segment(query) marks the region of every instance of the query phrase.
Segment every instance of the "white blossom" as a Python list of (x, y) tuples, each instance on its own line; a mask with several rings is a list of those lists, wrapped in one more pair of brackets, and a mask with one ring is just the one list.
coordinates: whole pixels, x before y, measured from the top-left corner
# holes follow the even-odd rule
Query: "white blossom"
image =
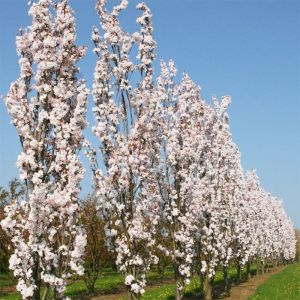
[(54, 4), (49, 0), (40, 0), (31, 4), (29, 13), (32, 18), (32, 24), (27, 30), (21, 30), (16, 43), (19, 56), (20, 76), (11, 86), (9, 93), (5, 98), (5, 103), (21, 142), (22, 150), (17, 161), (21, 179), (26, 179), (27, 197), (23, 203), (13, 203), (6, 208), (6, 218), (2, 221), (2, 225), (12, 239), (15, 251), (10, 260), (10, 267), (18, 281), (17, 288), (23, 299), (32, 299), (38, 297), (33, 293), (39, 293), (42, 283), (47, 283), (56, 290), (58, 297), (63, 295), (71, 268), (79, 274), (83, 273), (82, 258), (86, 242), (85, 234), (78, 224), (79, 210), (78, 200), (80, 189), (80, 182), (83, 176), (83, 170), (77, 154), (83, 140), (82, 131), (86, 124), (85, 114), (88, 92), (83, 81), (77, 80), (78, 70), (76, 64), (83, 56), (85, 50), (75, 45), (75, 29), (73, 13), (67, 0), (58, 1)]

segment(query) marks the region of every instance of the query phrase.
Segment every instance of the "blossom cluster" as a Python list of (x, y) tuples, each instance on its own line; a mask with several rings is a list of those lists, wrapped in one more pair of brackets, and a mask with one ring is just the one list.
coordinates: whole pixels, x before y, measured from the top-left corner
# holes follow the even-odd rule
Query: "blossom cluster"
[(239, 232), (251, 235), (252, 241), (247, 243), (240, 243), (243, 245), (244, 255), (243, 259), (250, 260), (258, 257), (262, 264), (265, 264), (268, 260), (272, 261), (281, 260), (289, 261), (295, 259), (296, 243), (293, 225), (286, 213), (282, 205), (281, 201), (263, 189), (260, 185), (259, 179), (255, 171), (247, 172), (245, 183), (245, 201), (248, 206), (248, 225), (246, 222), (242, 223), (248, 226)]
[(73, 12), (66, 0), (55, 2), (48, 0), (41, 0), (31, 4), (29, 14), (32, 18), (32, 25), (25, 30), (21, 30), (16, 43), (19, 56), (20, 76), (11, 86), (8, 94), (4, 99), (13, 123), (17, 129), (22, 149), (17, 161), (21, 179), (25, 180), (27, 189), (24, 203), (14, 202), (6, 208), (6, 216), (1, 225), (11, 237), (14, 245), (14, 253), (10, 259), (10, 268), (18, 280), (17, 289), (22, 295), (23, 299), (38, 299), (42, 282), (53, 288), (57, 297), (62, 296), (66, 285), (66, 279), (74, 272), (83, 275), (82, 258), (86, 242), (86, 238), (82, 228), (78, 225), (79, 209), (78, 199), (80, 191), (80, 183), (83, 177), (83, 170), (78, 154), (83, 138), (82, 131), (86, 124), (86, 107), (88, 91), (83, 81), (78, 80), (77, 75), (79, 70), (76, 64), (84, 55), (84, 48), (76, 46), (75, 41), (76, 37)]
[(138, 32), (128, 33), (121, 26), (120, 15), (128, 6), (128, 0), (122, 0), (108, 12), (106, 0), (96, 0), (96, 9), (101, 25), (93, 28), (92, 37), (96, 59), (92, 88), (94, 124), (92, 128), (95, 144), (83, 139), (82, 131), (87, 126), (86, 113), (88, 91), (84, 82), (78, 79), (78, 62), (85, 55), (85, 48), (76, 46), (75, 19), (67, 0), (40, 0), (31, 4), (29, 12), (33, 19), (32, 25), (17, 36), (17, 51), (19, 55), (20, 76), (11, 86), (5, 102), (20, 139), (22, 150), (17, 160), (20, 176), (26, 183), (26, 199), (22, 202), (14, 201), (6, 207), (6, 218), (0, 223), (11, 237), (15, 249), (10, 261), (10, 268), (18, 280), (17, 289), (24, 299), (39, 299), (41, 284), (54, 289), (55, 298), (63, 298), (67, 278), (74, 272), (80, 275), (84, 273), (82, 258), (86, 244), (86, 236), (78, 221), (80, 213), (78, 199), (84, 171), (77, 153), (83, 145), (93, 173), (97, 212), (103, 220), (107, 248), (115, 253), (117, 267), (124, 275), (124, 280), (130, 299), (140, 299), (145, 291), (147, 273), (152, 265), (158, 263), (157, 252), (161, 252), (172, 261), (176, 282), (176, 299), (180, 300), (193, 272), (197, 271), (207, 284), (212, 283), (218, 265), (226, 269), (233, 260), (241, 268), (258, 258), (262, 266), (269, 261), (292, 261), (295, 256), (295, 238), (292, 224), (279, 200), (263, 189), (255, 172), (249, 172), (244, 176), (240, 152), (232, 137), (228, 113), (231, 97), (223, 96), (220, 101), (214, 96), (211, 103), (202, 99), (201, 90), (186, 73), (177, 82), (177, 70), (173, 61), (160, 63), (160, 76), (154, 78), (154, 62), (156, 55), (156, 43), (153, 37), (152, 14), (144, 2), (137, 5), (140, 14), (137, 18)]
[[(156, 231), (159, 215), (159, 192), (157, 178), (159, 171), (156, 167), (160, 157), (160, 144), (157, 138), (157, 131), (160, 126), (160, 104), (152, 84), (153, 69), (152, 62), (155, 57), (156, 44), (152, 36), (151, 14), (145, 3), (136, 6), (143, 14), (136, 20), (140, 27), (140, 32), (128, 33), (123, 30), (120, 24), (118, 16), (129, 4), (126, 0), (122, 1), (108, 13), (105, 0), (98, 0), (96, 10), (99, 15), (101, 28), (93, 28), (92, 39), (95, 46), (94, 51), (98, 58), (94, 74), (93, 90), (95, 125), (92, 130), (99, 143), (99, 147), (95, 148), (87, 141), (86, 154), (90, 160), (94, 176), (95, 193), (98, 200), (98, 208), (106, 223), (106, 234), (108, 247), (117, 254), (116, 263), (120, 271), (126, 274), (125, 283), (129, 292), (138, 299), (144, 292), (144, 288), (146, 283), (145, 276), (151, 265), (157, 262), (157, 258), (153, 253)], [(130, 78), (135, 76), (139, 78), (135, 88)], [(136, 57), (132, 58), (135, 51)]]
[[(180, 81), (176, 82), (177, 71), (173, 61), (161, 62), (161, 74), (154, 81), (153, 72), (156, 44), (153, 38), (150, 9), (143, 3), (136, 6), (143, 13), (136, 21), (141, 27), (140, 32), (128, 33), (121, 28), (119, 13), (127, 8), (128, 1), (123, 0), (108, 13), (105, 0), (98, 0), (96, 7), (100, 20), (101, 29), (94, 28), (92, 35), (97, 62), (95, 67), (93, 89), (95, 126), (93, 132), (99, 143), (95, 149), (88, 141), (86, 153), (91, 162), (99, 211), (106, 222), (106, 235), (108, 247), (117, 254), (116, 264), (125, 275), (125, 284), (130, 294), (138, 300), (144, 291), (146, 272), (157, 259), (153, 255), (154, 248), (170, 257), (174, 268), (177, 292), (177, 299), (182, 299), (185, 286), (189, 281), (194, 265), (200, 264), (199, 272), (209, 281), (213, 280), (217, 266), (221, 265), (226, 269), (232, 260), (236, 260), (241, 267), (258, 255), (262, 260), (283, 256), (287, 260), (293, 258), (295, 247), (292, 226), (277, 200), (270, 196), (255, 198), (248, 188), (242, 169), (239, 150), (231, 135), (227, 110), (231, 100), (229, 96), (222, 97), (221, 101), (214, 97), (212, 106), (201, 97), (201, 90), (186, 73)], [(274, 215), (281, 217), (280, 222), (275, 221)], [(288, 250), (283, 240), (288, 241)], [(284, 229), (277, 228), (284, 223)], [(163, 237), (158, 243), (157, 236)], [(252, 239), (259, 234), (259, 239)]]

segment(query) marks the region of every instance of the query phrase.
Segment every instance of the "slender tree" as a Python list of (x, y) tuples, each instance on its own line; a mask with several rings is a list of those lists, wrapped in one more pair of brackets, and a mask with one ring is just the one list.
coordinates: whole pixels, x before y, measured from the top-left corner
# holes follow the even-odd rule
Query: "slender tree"
[(264, 190), (260, 185), (259, 179), (255, 171), (247, 172), (246, 184), (247, 190), (246, 189), (247, 195), (246, 196), (251, 204), (251, 206), (254, 211), (251, 221), (253, 227), (252, 232), (253, 241), (252, 242), (252, 255), (256, 258), (258, 271), (264, 273), (266, 264), (270, 262), (274, 263), (276, 266), (279, 261), (281, 263), (291, 261), (295, 258), (296, 245), (296, 241), (292, 223), (283, 208), (280, 201)]
[(128, 1), (123, 0), (109, 12), (106, 9), (106, 0), (97, 0), (96, 10), (100, 18), (101, 30), (95, 28), (92, 35), (95, 46), (94, 51), (98, 58), (94, 74), (93, 95), (95, 105), (93, 109), (96, 123), (93, 129), (94, 134), (100, 142), (100, 146), (95, 151), (88, 145), (87, 155), (90, 157), (99, 209), (106, 221), (105, 231), (108, 242), (117, 255), (116, 263), (120, 271), (124, 273), (129, 299), (139, 299), (144, 292), (144, 288), (146, 283), (145, 276), (151, 264), (158, 260), (153, 254), (153, 248), (158, 216), (158, 203), (159, 197), (156, 178), (158, 171), (157, 166), (160, 154), (159, 141), (160, 115), (159, 102), (153, 84), (153, 70), (152, 63), (155, 57), (156, 44), (152, 36), (151, 12), (144, 3), (136, 5), (138, 9), (142, 11), (142, 15), (136, 19), (141, 31), (129, 34), (122, 29), (119, 20), (119, 14), (128, 6)]
[(161, 177), (159, 183), (161, 198), (162, 231), (166, 238), (167, 243), (161, 243), (160, 248), (171, 257), (174, 269), (176, 284), (176, 299), (181, 300), (184, 294), (184, 288), (189, 282), (194, 253), (194, 246), (195, 219), (193, 201), (195, 197), (194, 188), (196, 180), (199, 174), (197, 163), (199, 150), (203, 145), (203, 135), (204, 103), (200, 96), (200, 90), (185, 73), (180, 83), (176, 84), (174, 78), (176, 74), (176, 69), (172, 60), (167, 64), (161, 63), (162, 74), (157, 81), (157, 87), (162, 95), (164, 128), (161, 155)]
[(233, 154), (238, 151), (232, 141), (230, 130), (228, 122), (227, 108), (230, 102), (230, 98), (225, 96), (220, 103), (214, 97), (214, 104), (207, 119), (205, 128), (206, 142), (205, 146), (199, 154), (200, 158), (201, 175), (196, 185), (198, 192), (198, 196), (195, 200), (197, 209), (195, 209), (198, 217), (197, 224), (197, 237), (199, 246), (197, 248), (199, 251), (197, 255), (201, 261), (201, 268), (200, 272), (204, 280), (204, 295), (207, 300), (212, 299), (212, 285), (217, 267), (221, 262), (226, 269), (232, 254), (232, 250), (231, 246), (232, 240), (233, 210), (237, 176), (240, 176), (236, 169), (239, 165), (238, 160), (238, 156)]
[[(31, 5), (29, 12), (33, 19), (32, 24), (27, 30), (21, 30), (17, 40), (17, 51), (20, 57), (20, 77), (11, 85), (9, 93), (4, 99), (13, 123), (17, 130), (22, 149), (17, 162), (21, 178), (26, 182), (26, 200), (20, 203), (16, 201), (6, 207), (6, 217), (2, 222), (3, 227), (11, 237), (15, 250), (10, 259), (10, 267), (18, 280), (17, 289), (22, 295), (22, 299), (48, 299), (50, 286), (54, 291), (54, 299), (62, 299), (67, 279), (73, 271), (83, 275), (82, 258), (86, 242), (85, 234), (78, 222), (78, 198), (83, 171), (77, 153), (81, 146), (83, 129), (86, 125), (85, 113), (88, 92), (83, 82), (77, 79), (79, 68), (75, 65), (84, 55), (85, 49), (75, 45), (76, 36), (73, 13), (67, 0), (53, 2), (49, 0), (41, 0)], [(45, 285), (44, 293), (41, 297), (41, 284)]]
[(84, 259), (84, 267), (85, 269), (84, 280), (89, 291), (89, 292), (94, 293), (95, 291), (95, 285), (96, 281), (102, 273), (105, 267), (114, 267), (114, 257), (111, 252), (107, 248), (105, 242), (104, 222), (102, 217), (99, 213), (97, 207), (97, 201), (93, 194), (86, 197), (82, 203), (81, 224), (82, 223), (86, 232), (87, 238), (87, 244)]

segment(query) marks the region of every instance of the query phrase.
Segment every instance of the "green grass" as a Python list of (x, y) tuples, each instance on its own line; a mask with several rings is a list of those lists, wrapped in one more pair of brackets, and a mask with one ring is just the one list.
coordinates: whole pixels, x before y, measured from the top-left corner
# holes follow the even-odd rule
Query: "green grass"
[[(151, 286), (148, 286), (142, 300), (174, 300), (176, 291), (174, 283), (164, 284), (163, 283), (159, 286), (154, 287), (156, 288), (151, 288)], [(185, 292), (185, 299), (193, 298), (196, 295), (200, 297), (201, 293), (199, 276), (191, 277), (191, 281), (189, 285), (187, 285)], [(223, 273), (217, 270), (215, 279), (213, 285), (215, 287), (220, 287), (223, 283)], [(236, 270), (232, 267), (228, 272), (228, 278), (230, 281), (234, 281), (236, 276)], [(256, 268), (254, 264), (251, 269), (251, 272), (254, 273), (256, 272)], [(126, 300), (126, 297), (123, 297), (122, 300)]]
[[(162, 284), (161, 286), (153, 288), (149, 287), (148, 288), (143, 298), (143, 300), (174, 300), (175, 298), (175, 292), (176, 292), (174, 283), (170, 283), (172, 284)], [(200, 290), (199, 278), (195, 277), (193, 277), (190, 283), (186, 288), (185, 294), (185, 298), (188, 298), (195, 295), (195, 294), (199, 294)]]
[[(124, 290), (124, 279), (123, 275), (117, 272), (105, 272), (104, 275), (99, 278), (98, 279), (95, 284), (95, 294), (108, 294), (115, 293), (119, 291)], [(67, 286), (67, 290), (66, 295), (72, 297), (80, 296), (85, 294), (86, 296), (88, 293), (85, 284), (83, 280), (79, 280)], [(168, 269), (165, 273), (164, 277), (163, 277), (156, 272), (152, 271), (149, 272), (146, 277), (148, 284), (152, 284), (156, 283), (164, 278), (166, 279), (173, 277), (173, 273), (171, 269)]]
[(15, 293), (11, 293), (6, 295), (1, 296), (0, 294), (0, 300), (21, 300), (21, 297), (19, 293), (17, 292), (13, 292)]
[(0, 273), (0, 288), (1, 288), (13, 285), (13, 281), (11, 277), (6, 273)]
[[(165, 280), (173, 278), (173, 272), (170, 267), (165, 273), (163, 277), (156, 272), (152, 271), (147, 274), (147, 284), (148, 284), (146, 292), (143, 298), (145, 300), (171, 300), (175, 299), (175, 284), (163, 282)], [(116, 293), (120, 291), (124, 291), (123, 279), (123, 275), (117, 272), (109, 270), (106, 270), (102, 276), (97, 279), (95, 286), (95, 294), (107, 294)], [(76, 299), (80, 299), (85, 295), (89, 295), (83, 280), (77, 280), (67, 286), (66, 296), (69, 296)], [(195, 275), (191, 280), (190, 284), (186, 287), (185, 298), (190, 298), (201, 293), (200, 286), (199, 277)], [(18, 293), (14, 292), (6, 295), (0, 296), (0, 300), (16, 300), (21, 299)], [(217, 271), (215, 279), (214, 286), (221, 286), (223, 281), (221, 271)], [(235, 269), (230, 269), (228, 273), (229, 279), (233, 280), (236, 275)], [(5, 282), (9, 285), (8, 276), (6, 276)], [(151, 285), (155, 284), (155, 287), (151, 287)], [(5, 278), (4, 273), (2, 278)]]
[[(156, 287), (155, 289), (151, 289), (151, 287), (149, 287), (144, 296), (143, 299), (148, 300), (174, 300), (175, 298), (175, 284), (173, 283), (171, 284), (167, 284), (163, 285), (160, 287)], [(201, 292), (200, 285), (200, 281), (198, 276), (196, 276), (191, 278), (191, 280), (190, 284), (186, 286), (185, 294), (185, 298), (187, 299), (195, 296), (195, 295), (199, 295)], [(213, 285), (216, 286), (221, 285), (223, 282), (223, 276), (221, 271), (217, 271), (214, 283)], [(232, 280), (234, 279), (236, 275), (236, 271), (234, 269), (230, 269), (228, 273), (228, 277), (231, 281)]]
[(296, 263), (286, 267), (283, 271), (274, 275), (268, 279), (265, 283), (258, 287), (255, 295), (249, 298), (249, 300), (296, 300), (300, 299), (300, 264)]
[[(118, 272), (107, 270), (98, 278), (95, 284), (95, 294), (108, 294), (115, 293), (124, 289), (124, 284), (123, 286), (124, 279), (123, 275)], [(89, 295), (84, 281), (79, 279), (75, 281), (67, 286), (66, 296), (79, 299), (84, 295)], [(167, 269), (163, 277), (156, 272), (152, 271), (147, 274), (147, 281), (150, 285), (158, 282), (164, 279), (173, 278), (173, 272), (171, 269)], [(2, 296), (0, 292), (0, 300), (14, 300), (21, 299), (18, 292), (16, 292), (3, 295)], [(1, 274), (0, 278), (1, 282), (0, 288), (6, 286), (10, 286), (14, 283), (8, 278), (10, 277), (6, 274)]]
[[(0, 273), (0, 290), (1, 291), (2, 287), (3, 288), (9, 287), (14, 285), (14, 283), (12, 279), (9, 275), (10, 274), (4, 273)], [(19, 297), (19, 293), (15, 292), (4, 296), (3, 297), (0, 292), (0, 299), (1, 300), (15, 300), (22, 299)]]
[[(104, 276), (100, 276), (97, 280), (95, 284), (95, 293), (99, 293), (106, 294), (117, 292), (122, 285), (123, 281), (123, 277), (120, 273), (114, 272), (105, 272)], [(66, 295), (72, 297), (81, 295), (85, 294), (89, 294), (88, 293), (84, 280), (78, 280), (68, 285), (67, 288)]]

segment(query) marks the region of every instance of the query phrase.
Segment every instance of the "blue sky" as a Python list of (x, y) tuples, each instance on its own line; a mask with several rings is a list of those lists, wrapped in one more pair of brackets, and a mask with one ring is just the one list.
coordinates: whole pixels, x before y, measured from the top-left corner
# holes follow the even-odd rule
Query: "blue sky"
[[(273, 0), (238, 0), (232, 1), (220, 0), (145, 0), (153, 12), (154, 34), (158, 44), (158, 59), (174, 59), (180, 73), (187, 72), (198, 85), (202, 86), (202, 96), (209, 101), (214, 94), (220, 97), (225, 94), (233, 96), (230, 111), (231, 126), (234, 139), (241, 151), (244, 169), (256, 169), (263, 186), (274, 195), (283, 199), (285, 208), (297, 227), (300, 229), (300, 83), (300, 1), (286, 0), (279, 1)], [(15, 37), (20, 27), (30, 25), (31, 20), (28, 16), (27, 0), (0, 0), (0, 94), (5, 96), (11, 82), (18, 77), (18, 60), (15, 49)], [(81, 76), (85, 78), (90, 88), (95, 61), (90, 40), (92, 26), (98, 24), (98, 18), (94, 11), (95, 0), (70, 0), (76, 14), (78, 33), (78, 43), (89, 46), (88, 54), (81, 64)], [(15, 130), (11, 124), (2, 100), (0, 106), (0, 186), (5, 186), (10, 179), (18, 174), (15, 162), (20, 150)], [(127, 11), (122, 14), (122, 23), (129, 32), (136, 29), (135, 19), (137, 15), (135, 8), (137, 1), (132, 0)], [(84, 194), (90, 189), (90, 172), (87, 172), (83, 185)]]

